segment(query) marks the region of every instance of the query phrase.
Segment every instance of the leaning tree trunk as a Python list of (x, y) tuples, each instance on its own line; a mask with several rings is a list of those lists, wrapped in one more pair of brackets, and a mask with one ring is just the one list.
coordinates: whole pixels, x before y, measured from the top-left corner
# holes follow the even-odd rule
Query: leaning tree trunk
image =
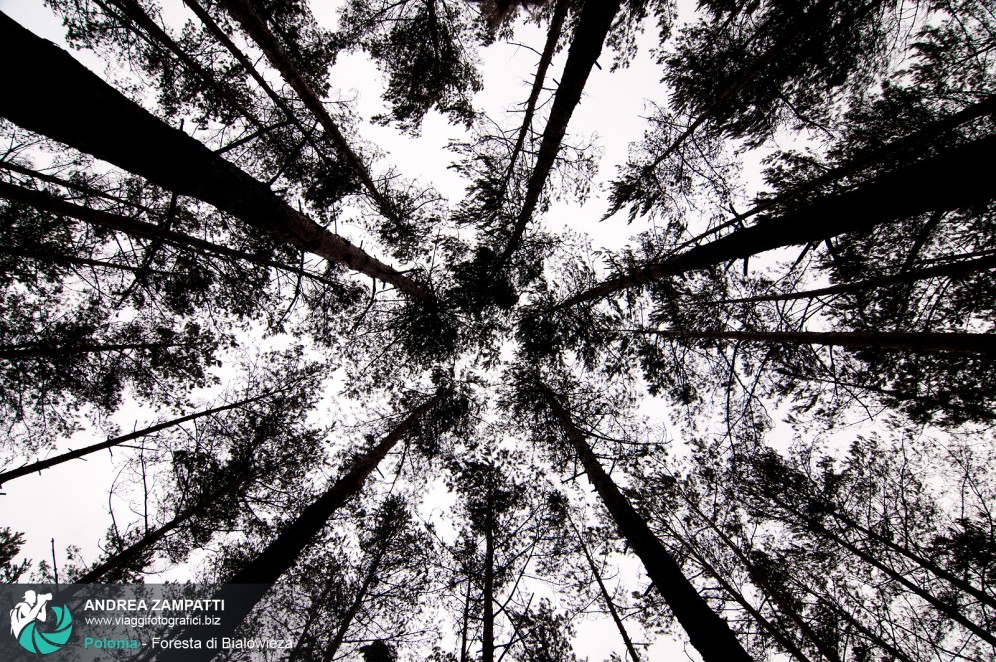
[(653, 583), (688, 636), (690, 641), (706, 662), (747, 662), (752, 659), (739, 642), (727, 623), (713, 611), (682, 572), (679, 565), (612, 481), (558, 399), (548, 387), (540, 385), (543, 395), (577, 454), (586, 473), (622, 534), (642, 562)]
[(748, 218), (782, 203), (792, 200), (819, 187), (859, 173), (868, 167), (902, 151), (924, 146), (962, 125), (979, 118), (996, 114), (996, 95), (992, 95), (955, 113), (932, 122), (923, 128), (879, 147), (860, 154), (831, 168), (821, 175), (757, 203), (753, 207), (706, 231), (682, 243), (678, 248), (682, 249), (739, 223)]
[(383, 215), (395, 221), (400, 219), (393, 205), (377, 187), (361, 157), (352, 149), (337, 123), (329, 114), (321, 100), (293, 60), (252, 4), (246, 0), (219, 0), (221, 4), (263, 52), (273, 67), (279, 71), (283, 79), (293, 89), (311, 112), (319, 121), (334, 145), (340, 157), (352, 170)]
[(984, 203), (996, 198), (996, 190), (986, 169), (971, 164), (984, 163), (996, 149), (996, 135), (991, 135), (927, 158), (915, 164), (888, 172), (847, 192), (828, 196), (781, 216), (762, 218), (754, 225), (605, 281), (573, 296), (557, 306), (562, 308), (602, 298), (619, 291), (640, 286), (662, 278), (745, 258), (776, 248), (822, 241), (845, 233), (867, 231), (879, 225), (898, 221), (932, 211), (951, 210)]
[[(211, 627), (196, 627), (175, 634), (175, 638), (192, 637), (202, 639), (231, 636), (249, 613), (278, 579), (293, 566), (301, 554), (319, 534), (333, 513), (359, 492), (368, 477), (389, 452), (442, 397), (438, 395), (417, 408), (375, 446), (364, 455), (327, 491), (303, 510), (296, 519), (284, 528), (270, 544), (231, 577), (214, 595), (215, 599), (228, 599), (219, 625)], [(169, 650), (158, 657), (156, 662), (207, 662), (218, 652), (201, 648), (195, 651)]]
[(59, 346), (34, 343), (29, 345), (0, 346), (0, 359), (15, 361), (44, 357), (51, 358), (82, 354), (100, 353), (117, 351), (165, 349), (188, 345), (184, 343), (138, 343), (78, 344)]
[(524, 201), (511, 236), (499, 260), (499, 265), (504, 265), (517, 249), (527, 226), (539, 201), (540, 196), (551, 171), (573, 112), (580, 101), (588, 77), (600, 54), (606, 37), (620, 5), (620, 0), (586, 0), (580, 14), (565, 66), (558, 86), (536, 158), (534, 169), (527, 183)]
[(376, 580), (382, 560), (390, 545), (391, 535), (387, 535), (381, 543), (368, 567), (363, 580), (349, 608), (343, 618), (332, 641), (326, 649), (323, 656), (324, 662), (333, 662), (338, 651), (344, 640), (348, 630), (367, 596), (369, 590)]
[[(877, 569), (922, 599), (947, 618), (959, 624), (976, 636), (996, 648), (996, 635), (968, 619), (956, 606), (935, 596), (913, 582), (905, 575), (896, 571), (877, 558), (843, 538), (835, 534), (818, 521), (799, 512), (790, 505), (768, 495), (777, 505), (802, 521), (798, 522), (820, 536), (835, 543), (869, 565)], [(796, 523), (789, 520), (790, 524)]]
[(965, 277), (978, 272), (996, 269), (996, 254), (979, 258), (959, 261), (920, 269), (903, 271), (898, 273), (805, 291), (760, 295), (709, 302), (710, 305), (763, 302), (768, 301), (786, 301), (859, 292), (875, 288), (899, 284), (910, 285), (918, 281), (942, 277)]
[[(183, 132), (170, 127), (118, 92), (53, 44), (32, 34), (5, 15), (0, 13), (0, 58), (19, 65), (3, 68), (0, 80), (5, 93), (0, 96), (0, 114), (19, 126), (61, 142), (113, 164), (176, 193), (199, 199), (284, 242), (393, 285), (411, 297), (426, 299), (429, 295), (407, 276), (376, 260), (338, 235), (332, 233), (277, 197), (269, 188)], [(72, 112), (66, 112), (65, 99), (73, 99)]]
[(499, 200), (504, 201), (515, 170), (515, 166), (522, 151), (531, 128), (539, 96), (544, 87), (545, 78), (561, 35), (569, 4), (568, 0), (558, 0), (551, 20), (546, 42), (538, 64), (532, 88), (524, 110), (523, 118), (517, 138), (509, 158), (509, 164), (506, 170), (498, 196)]
[(600, 593), (615, 624), (624, 642), (626, 648), (633, 662), (642, 662), (619, 615), (611, 596), (607, 589), (581, 532), (571, 519), (570, 523), (575, 532), (582, 550), (598, 586)]
[(97, 452), (114, 447), (126, 442), (146, 436), (183, 423), (247, 405), (272, 396), (275, 392), (271, 392), (262, 395), (180, 417), (95, 444), (40, 461), (9, 471), (0, 474), (0, 485), (4, 485), (11, 480), (49, 468)]
[[(717, 581), (722, 589), (751, 616), (758, 625), (764, 630), (787, 652), (794, 658), (800, 662), (811, 662), (809, 658), (789, 635), (773, 623), (748, 601), (741, 591), (736, 588), (705, 557), (690, 541), (680, 534), (672, 527), (664, 524), (668, 531), (689, 553), (703, 569)], [(829, 659), (840, 660), (836, 656)]]
[(180, 232), (171, 230), (149, 223), (109, 212), (75, 204), (57, 198), (43, 191), (34, 190), (0, 181), (0, 198), (28, 205), (38, 210), (71, 217), (91, 225), (118, 231), (133, 237), (166, 242), (182, 250), (193, 252), (207, 253), (277, 269), (329, 285), (338, 285), (331, 280), (296, 267), (224, 246)]
[(771, 332), (749, 331), (679, 331), (648, 329), (628, 329), (629, 332), (678, 340), (726, 340), (797, 345), (814, 345), (839, 346), (854, 350), (875, 349), (906, 351), (917, 353), (959, 353), (992, 356), (996, 355), (996, 334), (972, 333), (888, 332)]
[(119, 580), (113, 573), (119, 573), (171, 532), (201, 513), (212, 503), (225, 497), (245, 483), (245, 479), (241, 478), (227, 483), (212, 493), (201, 497), (195, 504), (180, 512), (164, 525), (146, 534), (128, 547), (116, 553), (75, 580), (73, 584), (83, 584), (99, 582), (111, 583)]

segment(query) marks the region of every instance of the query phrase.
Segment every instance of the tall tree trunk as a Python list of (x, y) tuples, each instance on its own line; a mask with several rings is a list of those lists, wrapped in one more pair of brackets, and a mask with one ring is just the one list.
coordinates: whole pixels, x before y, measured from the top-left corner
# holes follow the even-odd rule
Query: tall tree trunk
[(946, 617), (959, 624), (979, 638), (996, 647), (996, 635), (969, 620), (955, 606), (943, 601), (914, 583), (904, 575), (898, 572), (870, 554), (862, 550), (852, 543), (830, 531), (822, 523), (795, 510), (792, 506), (768, 495), (779, 506), (800, 519), (802, 524), (815, 533), (835, 543), (866, 563), (876, 568), (911, 592), (925, 601)]
[(586, 0), (580, 14), (574, 35), (536, 158), (534, 169), (527, 184), (523, 206), (517, 218), (513, 232), (499, 260), (500, 265), (506, 264), (521, 242), (522, 237), (535, 209), (554, 163), (573, 112), (580, 101), (588, 77), (600, 54), (606, 37), (620, 5), (620, 0)]
[(281, 270), (303, 276), (315, 281), (330, 285), (338, 285), (334, 281), (280, 262), (263, 258), (182, 233), (162, 228), (156, 225), (104, 211), (70, 203), (57, 198), (45, 192), (34, 190), (0, 181), (0, 198), (25, 204), (39, 210), (75, 218), (88, 224), (113, 230), (138, 238), (165, 241), (181, 249), (192, 252), (204, 252)]
[(618, 613), (611, 596), (604, 584), (603, 580), (585, 541), (582, 533), (571, 519), (570, 523), (575, 532), (582, 550), (599, 588), (600, 593), (615, 624), (624, 642), (626, 648), (633, 662), (642, 662)]
[(368, 567), (363, 580), (349, 608), (343, 618), (332, 641), (326, 649), (323, 656), (324, 662), (333, 662), (336, 655), (354, 619), (367, 596), (368, 591), (376, 579), (383, 557), (387, 550), (390, 543), (390, 535), (382, 541)]
[(482, 662), (494, 662), (494, 549), (494, 517), (493, 488), (488, 493), (488, 509), (485, 520), (485, 550), (482, 616), (483, 622), (482, 645)]
[(558, 0), (550, 24), (545, 45), (538, 64), (532, 88), (524, 110), (523, 120), (514, 146), (511, 153), (508, 167), (504, 176), (498, 198), (504, 201), (519, 157), (522, 151), (531, 128), (539, 96), (543, 89), (546, 76), (548, 70), (561, 35), (569, 4), (569, 0)]
[[(746, 599), (742, 592), (735, 588), (705, 557), (691, 542), (681, 535), (672, 527), (665, 524), (668, 531), (690, 554), (707, 573), (717, 580), (723, 590), (751, 616), (757, 624), (771, 636), (783, 649), (800, 662), (810, 662), (809, 658), (790, 637), (766, 617)], [(835, 655), (834, 659), (839, 659)]]
[(228, 496), (246, 482), (246, 477), (227, 483), (212, 493), (201, 497), (195, 504), (181, 511), (168, 522), (160, 527), (146, 534), (128, 547), (112, 555), (101, 563), (95, 566), (74, 581), (74, 585), (98, 582), (111, 583), (120, 580), (112, 573), (119, 572), (171, 532), (203, 511), (210, 504)]
[(841, 662), (836, 650), (832, 647), (807, 623), (790, 603), (779, 589), (767, 580), (743, 550), (710, 518), (703, 513), (694, 502), (681, 490), (676, 490), (692, 511), (714, 532), (745, 568), (752, 580), (766, 594), (770, 597), (781, 613), (790, 619), (826, 659), (832, 662)]
[(747, 662), (751, 659), (739, 642), (727, 623), (713, 611), (684, 575), (678, 564), (619, 490), (601, 466), (591, 449), (563, 406), (551, 390), (544, 385), (539, 385), (544, 397), (578, 456), (590, 481), (595, 488), (623, 536), (640, 559), (652, 581), (689, 637), (690, 641), (706, 662)]
[(761, 295), (740, 298), (719, 300), (709, 304), (722, 304), (751, 303), (769, 301), (786, 301), (857, 292), (875, 288), (898, 284), (911, 284), (918, 281), (941, 277), (964, 277), (977, 272), (996, 269), (996, 255), (990, 255), (981, 258), (957, 261), (926, 268), (905, 271), (893, 274), (810, 290), (796, 292)]
[[(176, 638), (194, 637), (202, 639), (231, 636), (249, 613), (270, 588), (297, 560), (300, 555), (320, 533), (333, 513), (359, 492), (366, 480), (388, 453), (443, 396), (437, 395), (413, 411), (395, 428), (355, 463), (335, 484), (308, 506), (276, 536), (274, 540), (231, 577), (214, 595), (215, 599), (228, 599), (219, 625), (211, 627), (194, 627), (176, 634)], [(156, 662), (208, 662), (218, 651), (202, 649), (194, 651), (168, 650), (158, 657)]]
[(221, 4), (263, 52), (272, 66), (279, 71), (282, 77), (295, 91), (309, 110), (319, 121), (337, 149), (340, 157), (350, 168), (361, 182), (380, 212), (385, 216), (396, 221), (400, 220), (392, 204), (377, 187), (361, 158), (351, 147), (338, 125), (328, 112), (318, 95), (305, 78), (290, 55), (267, 26), (265, 21), (247, 0), (218, 0)]
[[(215, 77), (188, 54), (161, 28), (136, 0), (110, 0), (110, 2), (121, 10), (127, 18), (145, 33), (133, 28), (133, 31), (140, 36), (147, 36), (151, 43), (156, 44), (172, 53), (196, 76), (202, 80), (235, 109), (256, 129), (261, 129), (264, 125), (255, 114), (243, 105), (231, 91), (223, 86)], [(109, 16), (113, 16), (109, 7), (100, 0), (94, 0)]]
[(73, 451), (68, 452), (49, 459), (43, 460), (9, 471), (0, 474), (0, 486), (12, 480), (30, 474), (103, 450), (109, 449), (132, 440), (140, 438), (183, 423), (244, 406), (272, 396), (277, 392), (270, 392), (261, 395), (184, 416), (161, 423)]
[[(18, 62), (20, 66), (3, 68), (0, 80), (5, 92), (0, 98), (0, 114), (19, 126), (61, 142), (141, 176), (173, 192), (202, 200), (284, 242), (393, 285), (413, 298), (426, 299), (429, 295), (411, 279), (377, 260), (339, 236), (332, 233), (277, 197), (270, 189), (180, 130), (171, 128), (108, 85), (59, 48), (18, 25), (7, 16), (0, 13), (0, 58)], [(73, 98), (73, 112), (66, 112), (64, 100)]]
[(860, 154), (853, 158), (830, 169), (823, 174), (786, 191), (766, 199), (747, 210), (681, 244), (678, 249), (683, 249), (757, 214), (780, 204), (796, 198), (821, 186), (857, 174), (869, 166), (882, 161), (886, 158), (898, 152), (927, 144), (954, 129), (975, 119), (996, 114), (996, 94), (958, 112), (930, 123), (921, 129), (877, 148)]
[(917, 353), (957, 353), (996, 356), (996, 334), (970, 333), (886, 332), (771, 332), (749, 331), (678, 331), (647, 329), (630, 329), (629, 332), (682, 340), (726, 340), (797, 345), (814, 345), (839, 346), (851, 349), (879, 349), (905, 351)]
[[(880, 535), (839, 510), (836, 505), (821, 499), (815, 499), (819, 512), (828, 516), (837, 521), (845, 527), (856, 530), (869, 539), (916, 564), (936, 577), (949, 583), (956, 588), (977, 599), (981, 603), (992, 608), (996, 608), (996, 599), (982, 590), (972, 585), (920, 554), (916, 553), (908, 548)], [(809, 499), (809, 495), (797, 495), (801, 498)], [(802, 516), (797, 508), (791, 511)]]
[(468, 636), (471, 605), (472, 577), (468, 572), (467, 581), (467, 590), (464, 607), (461, 635), (461, 645), (459, 662), (467, 662)]
[(846, 233), (870, 230), (879, 225), (894, 222), (928, 212), (957, 209), (983, 203), (996, 198), (996, 191), (985, 171), (971, 164), (985, 161), (996, 149), (996, 135), (985, 137), (927, 158), (913, 165), (887, 172), (849, 191), (817, 200), (802, 208), (777, 217), (764, 217), (753, 225), (622, 275), (613, 277), (562, 302), (558, 307), (562, 308), (601, 298), (622, 290), (641, 286), (658, 279), (745, 258), (776, 248), (818, 242)]
[(207, 29), (229, 52), (242, 66), (270, 99), (298, 129), (306, 138), (309, 144), (326, 164), (332, 165), (334, 161), (320, 146), (287, 103), (260, 74), (253, 63), (249, 59), (238, 47), (211, 16), (209, 12), (196, 0), (184, 0), (185, 4), (193, 11)]
[(107, 344), (79, 344), (60, 346), (41, 344), (35, 344), (11, 346), (0, 346), (0, 359), (15, 361), (43, 357), (49, 358), (83, 354), (111, 352), (115, 351), (165, 349), (182, 346), (186, 346), (186, 343), (111, 343)]

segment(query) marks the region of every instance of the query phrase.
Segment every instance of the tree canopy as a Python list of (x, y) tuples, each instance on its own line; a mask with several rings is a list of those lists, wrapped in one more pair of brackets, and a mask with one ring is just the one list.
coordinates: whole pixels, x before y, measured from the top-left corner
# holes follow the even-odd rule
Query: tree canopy
[[(260, 659), (471, 662), (671, 659), (684, 649), (701, 660), (987, 660), (996, 654), (996, 188), (989, 163), (996, 150), (996, 12), (985, 0), (482, 0), (46, 0), (60, 33), (40, 36), (0, 11), (0, 383), (2, 499), (26, 501), (21, 484), (59, 490), (60, 473), (107, 490), (107, 510), (93, 513), (92, 535), (35, 564), (23, 552), (39, 548), (29, 527), (0, 527), (0, 565), (5, 581), (147, 582), (162, 579), (260, 587), (226, 612), (219, 634), (253, 630), (295, 641), (291, 653), (260, 652)], [(584, 116), (594, 107), (610, 141), (623, 126), (642, 131), (630, 145), (605, 144)], [(612, 91), (645, 101), (643, 114), (613, 114)], [(217, 651), (168, 651), (157, 660), (211, 660)], [(374, 73), (354, 91), (340, 81), (350, 68)]]

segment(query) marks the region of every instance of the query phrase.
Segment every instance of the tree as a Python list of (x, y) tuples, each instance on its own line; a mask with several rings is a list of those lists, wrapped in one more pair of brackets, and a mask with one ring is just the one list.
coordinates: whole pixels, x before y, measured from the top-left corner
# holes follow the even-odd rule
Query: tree
[[(115, 472), (87, 471), (85, 484), (108, 488), (108, 521), (93, 528), (97, 553), (68, 548), (69, 563), (18, 561), (37, 536), (25, 525), (0, 530), (0, 567), (8, 581), (59, 579), (144, 582), (183, 563), (228, 604), (220, 627), (185, 626), (175, 637), (221, 637), (250, 632), (292, 642), (291, 660), (576, 661), (594, 620), (619, 634), (598, 643), (612, 659), (666, 657), (658, 650), (686, 639), (707, 661), (790, 657), (804, 661), (989, 659), (995, 651), (993, 424), (996, 213), (987, 162), (996, 144), (996, 20), (980, 0), (703, 0), (697, 4), (657, 0), (348, 0), (332, 5), (291, 0), (51, 0), (68, 51), (1, 15), (0, 178), (0, 482), (20, 504), (33, 479), (46, 489), (99, 455)], [(633, 91), (607, 87), (630, 65), (647, 72), (645, 131), (614, 174), (592, 130), (634, 124), (608, 103)], [(502, 58), (526, 64), (497, 107), (492, 81)], [(336, 87), (357, 62), (380, 74), (352, 94)], [(447, 166), (465, 185), (462, 197), (427, 181)], [(453, 131), (444, 154), (425, 148), (442, 122)], [(210, 659), (216, 651), (170, 650), (157, 659)], [(605, 232), (594, 240), (577, 229), (600, 216)], [(418, 172), (400, 163), (417, 153)]]

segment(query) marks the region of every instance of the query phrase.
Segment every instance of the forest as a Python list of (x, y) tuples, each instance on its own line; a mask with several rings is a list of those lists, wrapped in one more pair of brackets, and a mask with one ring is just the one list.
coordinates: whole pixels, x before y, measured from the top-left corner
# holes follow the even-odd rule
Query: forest
[[(188, 582), (256, 587), (224, 614), (223, 633), (263, 633), (294, 642), (289, 651), (254, 651), (252, 661), (641, 662), (656, 660), (847, 662), (996, 659), (996, 25), (993, 0), (47, 0), (28, 10), (0, 2), (0, 514), (0, 582), (123, 583)], [(83, 484), (106, 496), (79, 540), (6, 521), (45, 492), (70, 502)], [(166, 651), (155, 661), (244, 660), (232, 651)], [(41, 36), (20, 17), (44, 12), (60, 34)], [(629, 94), (643, 111), (623, 118), (605, 109)]]

